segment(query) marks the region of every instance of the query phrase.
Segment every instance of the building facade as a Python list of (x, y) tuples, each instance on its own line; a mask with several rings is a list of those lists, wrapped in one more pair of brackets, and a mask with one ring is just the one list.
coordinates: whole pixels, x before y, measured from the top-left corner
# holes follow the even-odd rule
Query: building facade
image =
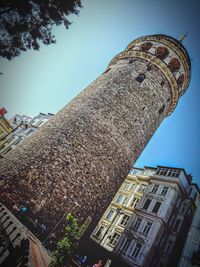
[[(18, 115), (18, 114), (13, 117), (8, 121), (7, 122), (8, 125), (10, 125), (10, 129), (8, 133), (1, 139), (0, 144), (0, 157), (3, 158), (7, 153), (13, 149), (19, 144), (21, 143), (28, 137), (32, 134), (36, 132), (39, 128), (53, 116), (53, 114), (49, 113), (48, 114), (40, 113), (35, 117), (34, 118), (24, 115)], [(0, 119), (1, 121), (1, 116)]]
[[(4, 115), (7, 111), (3, 108), (1, 108), (0, 111), (3, 110), (5, 110), (5, 112), (0, 113), (0, 151), (1, 149), (4, 145), (5, 140), (8, 135), (13, 131), (13, 129), (11, 125), (8, 120), (4, 117)], [(1, 157), (1, 153), (0, 155)]]
[[(0, 170), (0, 178), (3, 182), (0, 194), (2, 198), (20, 202), (29, 201), (32, 211), (44, 218), (47, 224), (53, 224), (68, 210), (70, 210), (76, 200), (81, 207), (72, 211), (82, 222), (90, 215), (95, 224), (117, 191), (133, 165), (164, 118), (170, 115), (188, 86), (190, 78), (190, 61), (187, 51), (180, 42), (171, 37), (162, 34), (141, 37), (135, 40), (122, 52), (117, 55), (110, 63), (105, 72), (96, 79), (82, 92), (52, 118), (38, 131), (10, 153), (1, 161)], [(11, 183), (15, 179), (15, 186)], [(6, 196), (3, 192), (7, 190)]]
[[(196, 267), (200, 266), (200, 198), (198, 197), (195, 202), (197, 208), (196, 209), (193, 220), (192, 221), (187, 237), (184, 247), (183, 252), (182, 250), (181, 256), (178, 267)], [(193, 184), (194, 189), (199, 187), (195, 184)]]
[(177, 266), (181, 251), (196, 208), (195, 202), (199, 194), (198, 187), (194, 187), (191, 181), (191, 176), (186, 174), (185, 169), (158, 166), (157, 168), (146, 167), (143, 169), (133, 168), (122, 185), (93, 232), (91, 238), (118, 258), (119, 266), (123, 263), (132, 266), (156, 267)]

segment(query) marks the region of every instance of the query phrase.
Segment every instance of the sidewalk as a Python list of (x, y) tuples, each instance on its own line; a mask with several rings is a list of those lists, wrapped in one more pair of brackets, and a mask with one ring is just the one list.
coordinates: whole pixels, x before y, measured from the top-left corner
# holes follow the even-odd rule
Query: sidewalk
[(51, 257), (50, 253), (43, 247), (41, 242), (17, 219), (4, 205), (0, 204), (0, 226), (1, 224), (0, 233), (1, 242), (0, 247), (0, 265), (3, 267), (11, 267), (10, 263), (15, 264), (16, 267), (20, 266), (22, 259), (23, 261), (26, 256), (20, 257), (17, 252), (20, 251), (21, 243), (22, 239), (29, 239), (29, 252), (26, 258), (28, 267), (46, 267), (50, 264)]

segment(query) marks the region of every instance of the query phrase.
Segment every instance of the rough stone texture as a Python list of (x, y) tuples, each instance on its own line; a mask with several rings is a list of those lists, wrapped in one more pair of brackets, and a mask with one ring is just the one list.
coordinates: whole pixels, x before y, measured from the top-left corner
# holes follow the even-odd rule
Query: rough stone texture
[[(169, 69), (168, 65), (147, 51), (137, 54), (140, 50), (139, 45), (143, 44), (146, 39), (151, 39), (151, 35), (135, 41), (137, 45), (132, 44), (131, 48), (126, 50), (113, 59), (108, 69), (73, 100), (45, 124), (40, 130), (11, 152), (0, 162), (1, 194), (0, 198), (5, 203), (24, 202), (28, 200), (31, 208), (51, 224), (54, 224), (63, 213), (68, 210), (75, 212), (82, 221), (89, 215), (94, 219), (98, 219), (113, 197), (132, 166), (139, 156), (155, 131), (162, 121), (169, 113), (178, 91), (175, 74)], [(156, 40), (164, 45), (166, 40), (172, 43), (172, 51), (168, 57), (176, 50), (187, 62), (187, 66), (182, 65), (182, 74), (186, 72), (185, 68), (189, 69), (189, 61), (187, 54), (178, 41), (174, 46), (175, 41), (169, 37), (160, 35), (152, 37), (157, 46)], [(136, 79), (140, 74), (145, 74), (145, 79), (141, 82)], [(77, 201), (80, 206), (76, 207), (73, 202)]]

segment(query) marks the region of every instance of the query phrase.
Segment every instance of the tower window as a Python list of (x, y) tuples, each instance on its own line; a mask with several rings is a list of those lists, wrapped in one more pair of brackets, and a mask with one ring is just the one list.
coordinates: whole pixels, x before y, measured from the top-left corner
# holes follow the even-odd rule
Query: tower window
[(182, 75), (184, 74), (180, 75), (177, 81), (178, 86), (180, 86), (180, 88), (183, 84), (184, 80), (184, 75)]
[(105, 74), (112, 69), (110, 68), (109, 68), (102, 73)]
[(152, 67), (149, 63), (147, 66), (147, 71), (149, 71), (153, 68)]
[(164, 105), (160, 108), (159, 113), (160, 116), (163, 112), (165, 108), (165, 105)]
[(161, 84), (162, 88), (164, 85), (164, 81), (162, 81)]
[(163, 60), (168, 56), (169, 52), (167, 48), (162, 46), (161, 46), (156, 49), (156, 53), (155, 53), (158, 58), (162, 60)]
[(131, 59), (130, 61), (129, 59), (129, 64), (133, 63), (133, 59)]
[(148, 42), (145, 43), (141, 45), (141, 50), (145, 52), (146, 52), (152, 47), (152, 43)]
[(142, 83), (146, 77), (145, 74), (141, 73), (136, 77), (136, 81), (139, 81), (137, 82)]
[(169, 67), (171, 71), (175, 72), (179, 70), (180, 68), (180, 61), (176, 58), (174, 58), (169, 62), (168, 67)]

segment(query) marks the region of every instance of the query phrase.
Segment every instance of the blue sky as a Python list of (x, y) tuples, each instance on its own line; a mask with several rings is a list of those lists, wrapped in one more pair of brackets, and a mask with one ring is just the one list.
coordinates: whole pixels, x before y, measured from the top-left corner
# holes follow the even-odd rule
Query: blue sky
[(190, 33), (183, 43), (188, 51), (192, 61), (192, 77), (190, 85), (186, 93), (182, 96), (174, 113), (163, 122), (152, 138), (136, 163), (138, 167), (162, 165), (186, 168), (186, 172), (193, 174), (195, 183), (200, 181), (200, 115), (200, 91), (199, 87), (200, 81), (199, 71), (200, 67), (199, 49), (200, 45), (200, 18), (199, 14), (200, 6), (200, 1), (196, 0), (108, 0), (85, 0), (79, 17), (74, 16), (70, 17), (73, 22), (68, 31), (61, 26), (54, 29), (57, 41), (56, 45), (46, 46), (42, 45), (39, 52), (31, 51), (25, 53), (11, 61), (1, 59), (0, 70), (4, 74), (0, 76), (0, 88), (1, 92), (0, 105), (5, 107), (8, 111), (8, 118), (17, 113), (33, 116), (41, 112), (48, 112), (55, 113), (65, 105), (105, 70), (112, 57), (124, 49), (134, 39), (143, 35), (163, 33), (177, 38), (185, 32)]

